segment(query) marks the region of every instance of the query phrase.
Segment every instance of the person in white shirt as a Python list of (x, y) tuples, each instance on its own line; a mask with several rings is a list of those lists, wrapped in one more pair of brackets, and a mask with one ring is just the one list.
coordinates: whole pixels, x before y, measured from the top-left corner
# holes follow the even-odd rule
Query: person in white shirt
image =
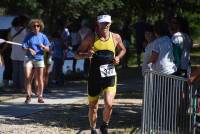
[(143, 77), (146, 70), (150, 70), (149, 65), (148, 67), (148, 63), (150, 60), (150, 56), (151, 58), (153, 48), (155, 44), (155, 36), (153, 30), (153, 26), (149, 24), (150, 25), (146, 25), (145, 30), (145, 39), (147, 42), (147, 44), (145, 48), (143, 61), (142, 68), (142, 73)]
[[(81, 28), (79, 29), (78, 34), (80, 35), (81, 41), (82, 42), (88, 34), (91, 34), (92, 32), (91, 28), (89, 28), (88, 24), (89, 26), (89, 24), (87, 20), (85, 19), (83, 20), (82, 20), (81, 24)], [(90, 60), (87, 58), (85, 59), (84, 60), (84, 77), (88, 78), (86, 77), (88, 77), (89, 69)]]
[(154, 26), (154, 30), (156, 38), (154, 47), (153, 48), (151, 57), (149, 63), (152, 64), (152, 68), (155, 72), (156, 71), (166, 74), (176, 74), (177, 69), (175, 64), (174, 63), (173, 48), (172, 43), (170, 39), (167, 35), (167, 31), (166, 26), (162, 21), (157, 21)]
[[(21, 46), (17, 45), (12, 45), (12, 50), (11, 54), (12, 64), (13, 68), (12, 66), (13, 72), (12, 71), (13, 86), (15, 91), (17, 92), (21, 92), (24, 87), (24, 69), (23, 65), (24, 61), (25, 52), (22, 48)], [(18, 17), (14, 19), (12, 23), (13, 27), (11, 27), (10, 32), (8, 38), (10, 40), (14, 42), (21, 43), (22, 43), (24, 39), (27, 34), (27, 30), (26, 29), (23, 25), (24, 23), (21, 18), (22, 17)]]

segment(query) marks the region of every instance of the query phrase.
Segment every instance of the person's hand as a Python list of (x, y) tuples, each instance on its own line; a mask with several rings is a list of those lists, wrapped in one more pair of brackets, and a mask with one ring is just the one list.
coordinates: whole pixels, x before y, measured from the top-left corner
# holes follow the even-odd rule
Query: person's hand
[(120, 60), (118, 56), (117, 55), (114, 59), (114, 61), (113, 61), (115, 65), (119, 64)]
[(42, 44), (40, 44), (41, 49), (44, 50), (45, 48), (46, 47)]
[(29, 48), (28, 49), (32, 56), (35, 56), (36, 54), (36, 53), (33, 49)]
[(92, 58), (93, 54), (96, 53), (92, 50), (89, 50), (88, 53), (88, 58)]
[(194, 77), (189, 77), (187, 81), (187, 82), (190, 86), (194, 81)]
[(152, 63), (151, 62), (147, 64), (149, 70), (152, 70)]

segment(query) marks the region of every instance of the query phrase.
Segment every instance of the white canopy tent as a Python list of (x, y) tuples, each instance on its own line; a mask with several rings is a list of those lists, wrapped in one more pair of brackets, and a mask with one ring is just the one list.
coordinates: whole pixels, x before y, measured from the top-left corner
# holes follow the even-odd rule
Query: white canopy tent
[(10, 28), (12, 25), (11, 24), (13, 20), (16, 16), (0, 16), (0, 29), (4, 30)]

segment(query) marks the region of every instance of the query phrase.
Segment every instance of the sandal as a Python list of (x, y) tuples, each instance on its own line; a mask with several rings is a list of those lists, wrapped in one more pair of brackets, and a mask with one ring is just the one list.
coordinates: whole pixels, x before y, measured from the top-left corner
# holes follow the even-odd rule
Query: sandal
[(28, 104), (31, 102), (31, 96), (28, 96), (27, 94), (26, 98), (25, 103)]
[(42, 97), (38, 97), (38, 103), (44, 103), (44, 101)]

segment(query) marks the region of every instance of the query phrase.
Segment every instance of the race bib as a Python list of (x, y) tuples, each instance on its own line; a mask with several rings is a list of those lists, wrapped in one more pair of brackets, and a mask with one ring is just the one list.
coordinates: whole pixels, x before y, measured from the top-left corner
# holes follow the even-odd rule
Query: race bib
[(101, 77), (103, 78), (106, 77), (115, 76), (116, 74), (115, 66), (112, 64), (104, 64), (106, 65), (101, 65), (100, 68)]

